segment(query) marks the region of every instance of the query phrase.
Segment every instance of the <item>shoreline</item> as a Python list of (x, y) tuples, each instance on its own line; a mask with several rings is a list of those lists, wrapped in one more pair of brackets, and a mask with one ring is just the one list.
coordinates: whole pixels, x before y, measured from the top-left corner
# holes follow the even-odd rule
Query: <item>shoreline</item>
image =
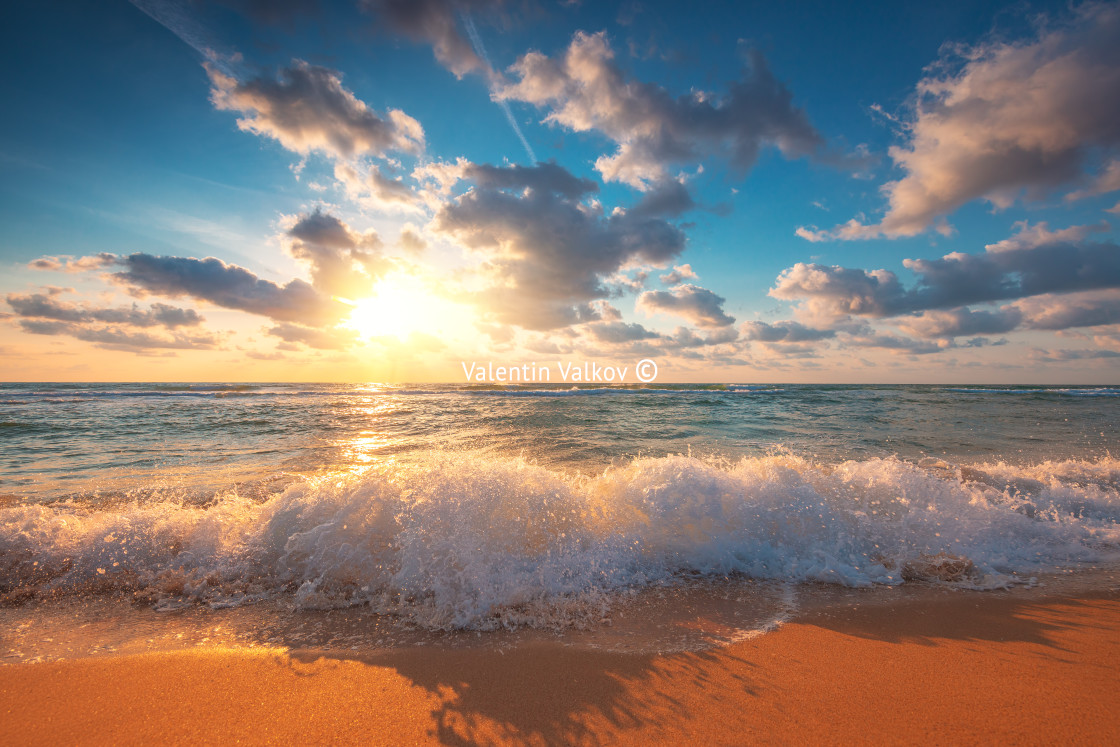
[(424, 646), (376, 652), (221, 648), (0, 665), (0, 711), (5, 717), (7, 739), (16, 744), (74, 743), (330, 741), (336, 743), (668, 743), (694, 739), (709, 743), (962, 742), (996, 738), (1028, 743), (1117, 741), (1120, 729), (1120, 589), (1069, 589), (1052, 593), (920, 593), (897, 599), (812, 606), (773, 632), (721, 648), (678, 654), (620, 653), (568, 646), (559, 641), (535, 640), (505, 647), (447, 648)]

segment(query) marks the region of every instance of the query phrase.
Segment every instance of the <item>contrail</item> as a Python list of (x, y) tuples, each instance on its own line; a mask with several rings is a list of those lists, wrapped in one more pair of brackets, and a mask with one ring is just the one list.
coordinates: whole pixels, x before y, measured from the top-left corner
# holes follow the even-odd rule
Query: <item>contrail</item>
[[(509, 123), (527, 152), (532, 164), (537, 164), (537, 158), (532, 148), (520, 128), (513, 114), (507, 101), (503, 99), (497, 99), (497, 102), (503, 111)], [(471, 17), (463, 12), (462, 17), (473, 47), (476, 53), (485, 63), (488, 69), (493, 69), (484, 46)]]
[(166, 28), (208, 61), (216, 66), (225, 74), (232, 74), (228, 64), (218, 53), (215, 45), (206, 29), (196, 22), (180, 3), (170, 0), (130, 0), (132, 5)]

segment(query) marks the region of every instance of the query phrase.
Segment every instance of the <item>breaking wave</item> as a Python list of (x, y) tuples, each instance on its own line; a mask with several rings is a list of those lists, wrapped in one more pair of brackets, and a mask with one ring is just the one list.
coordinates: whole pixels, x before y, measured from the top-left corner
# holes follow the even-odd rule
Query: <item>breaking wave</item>
[(387, 463), (362, 471), (301, 480), (266, 498), (229, 490), (202, 501), (173, 496), (8, 504), (0, 510), (0, 591), (11, 601), (51, 594), (136, 593), (163, 608), (192, 601), (223, 607), (286, 595), (304, 609), (364, 605), (431, 629), (567, 624), (609, 605), (612, 593), (699, 575), (743, 574), (749, 577), (865, 586), (933, 578), (975, 588), (997, 587), (1058, 565), (1114, 558), (1120, 548), (1120, 460), (957, 466), (929, 459), (916, 464), (892, 458), (823, 464), (787, 454), (725, 462), (682, 456), (635, 460), (594, 477), (568, 477), (521, 460), (490, 460), (474, 455), (433, 454), (409, 463)]

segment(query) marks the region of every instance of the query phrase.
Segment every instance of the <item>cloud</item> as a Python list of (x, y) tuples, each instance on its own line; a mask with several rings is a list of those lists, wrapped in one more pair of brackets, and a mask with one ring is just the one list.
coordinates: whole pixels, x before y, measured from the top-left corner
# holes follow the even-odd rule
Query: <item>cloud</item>
[(113, 281), (128, 288), (135, 295), (157, 295), (174, 298), (187, 296), (222, 307), (264, 316), (280, 321), (298, 322), (323, 326), (335, 323), (346, 312), (343, 304), (333, 301), (303, 280), (294, 279), (282, 286), (259, 277), (246, 269), (212, 257), (203, 259), (149, 255), (145, 253), (135, 253), (117, 260), (125, 269), (112, 275)]
[(268, 334), (278, 337), (288, 343), (299, 343), (315, 349), (339, 350), (349, 347), (357, 341), (357, 331), (345, 328), (319, 329), (289, 323), (283, 323), (268, 330)]
[(272, 361), (285, 360), (286, 356), (280, 352), (267, 353), (255, 350), (250, 350), (245, 352), (245, 356), (251, 359), (265, 361)]
[(381, 210), (420, 211), (420, 197), (410, 185), (399, 179), (392, 179), (384, 175), (377, 165), (365, 165), (361, 166), (366, 172), (364, 178), (356, 166), (343, 162), (337, 162), (334, 167), (334, 176), (352, 199), (370, 201), (373, 207)]
[(443, 197), (448, 196), (456, 184), (464, 178), (465, 170), (472, 165), (467, 159), (460, 157), (455, 162), (435, 161), (418, 164), (412, 173), (412, 177), (436, 195)]
[(177, 349), (212, 349), (220, 345), (220, 338), (212, 334), (175, 332), (169, 335), (159, 335), (115, 325), (91, 325), (86, 323), (43, 319), (19, 319), (19, 326), (27, 333), (41, 335), (63, 335), (91, 343), (100, 348), (138, 352), (154, 349), (172, 350)]
[[(172, 298), (189, 297), (221, 307), (264, 316), (279, 322), (290, 322), (315, 327), (328, 327), (337, 323), (349, 310), (333, 297), (360, 298), (370, 295), (374, 283), (393, 263), (382, 255), (382, 242), (375, 231), (357, 232), (335, 216), (318, 210), (287, 218), (284, 239), (290, 255), (308, 265), (312, 283), (296, 278), (282, 285), (261, 278), (249, 270), (212, 257), (202, 259), (135, 253), (126, 257), (107, 254), (75, 260), (51, 258), (43, 265), (66, 271), (113, 266), (122, 268), (108, 278), (138, 297), (152, 295)], [(196, 311), (156, 303), (146, 310), (136, 308), (98, 309), (66, 303), (40, 293), (30, 296), (9, 296), (9, 303), (22, 315), (79, 323), (98, 322), (144, 326), (161, 325), (170, 328), (195, 325), (203, 321)]]
[(670, 350), (675, 349), (688, 349), (727, 344), (736, 341), (739, 336), (738, 332), (733, 326), (727, 326), (711, 329), (706, 336), (699, 335), (694, 330), (681, 326), (675, 329), (674, 333), (662, 342), (660, 346), (664, 349)]
[(684, 183), (675, 179), (666, 179), (654, 185), (629, 212), (639, 217), (676, 217), (697, 207), (695, 202)]
[(835, 330), (811, 328), (794, 321), (780, 321), (772, 324), (759, 321), (748, 321), (740, 325), (741, 334), (745, 340), (769, 343), (797, 343), (814, 342), (835, 337)]
[(725, 299), (709, 290), (695, 285), (688, 284), (678, 286), (669, 291), (646, 291), (639, 296), (636, 303), (636, 308), (651, 316), (658, 313), (664, 313), (681, 317), (701, 327), (720, 327), (734, 323), (734, 318), (724, 314), (722, 307)]
[(57, 300), (63, 289), (48, 288), (46, 293), (10, 294), (5, 298), (17, 317), (17, 323), (24, 332), (37, 335), (66, 336), (92, 343), (99, 347), (140, 353), (154, 349), (211, 349), (220, 344), (220, 338), (213, 334), (196, 330), (204, 320), (195, 310), (155, 303), (145, 310), (135, 305), (128, 307), (97, 307)]
[(1052, 241), (1053, 232), (1033, 230), (1021, 223), (1021, 231), (1010, 243), (994, 245), (995, 249), (979, 254), (952, 253), (936, 260), (904, 260), (903, 265), (917, 276), (917, 283), (907, 289), (893, 272), (885, 270), (867, 270), (799, 263), (781, 273), (769, 295), (780, 299), (800, 301), (798, 312), (803, 317), (826, 325), (851, 316), (888, 317), (928, 310), (944, 309), (1052, 293), (1063, 293), (1120, 287), (1120, 248), (1112, 243)]
[(519, 80), (498, 87), (494, 95), (497, 99), (522, 101), (551, 109), (544, 120), (578, 132), (599, 131), (619, 146), (614, 155), (600, 157), (595, 165), (606, 180), (622, 182), (643, 190), (666, 181), (668, 165), (715, 155), (726, 156), (734, 168), (744, 172), (752, 166), (763, 146), (776, 146), (787, 158), (815, 154), (824, 142), (801, 110), (792, 105), (792, 93), (775, 78), (760, 53), (752, 53), (742, 76), (722, 95), (695, 92), (677, 97), (658, 85), (629, 78), (617, 64), (605, 32), (593, 34), (577, 32), (565, 53), (554, 60), (536, 51), (525, 54), (509, 70)]
[(481, 187), (500, 190), (530, 189), (558, 194), (568, 200), (575, 201), (599, 191), (599, 185), (593, 180), (577, 177), (552, 160), (529, 166), (510, 164), (499, 166), (473, 163), (460, 156), (455, 162), (435, 161), (419, 165), (412, 171), (412, 177), (422, 185), (420, 195), (434, 210), (439, 210), (456, 185), (463, 181), (470, 181)]
[(576, 198), (591, 191), (592, 182), (577, 179), (555, 164), (539, 164), (533, 167), (509, 166), (501, 167), (468, 165), (464, 172), (476, 181), (474, 188), (442, 205), (434, 217), (430, 229), (479, 254), (484, 260), (483, 270), (491, 280), (490, 288), (474, 296), (480, 305), (502, 322), (536, 330), (546, 330), (601, 319), (600, 309), (591, 302), (609, 297), (612, 291), (604, 281), (626, 265), (645, 264), (663, 265), (684, 251), (685, 237), (680, 229), (660, 219), (635, 217), (619, 210), (607, 215), (597, 202), (583, 203)]
[(370, 295), (374, 283), (391, 265), (381, 254), (382, 243), (376, 231), (357, 232), (335, 216), (317, 210), (311, 213), (298, 215), (286, 233), (289, 254), (309, 264), (313, 287), (327, 295), (355, 299)]
[(1032, 225), (1027, 221), (1018, 221), (1012, 225), (1016, 232), (1012, 237), (984, 246), (988, 252), (999, 252), (1015, 250), (1032, 249), (1046, 244), (1067, 243), (1075, 243), (1083, 241), (1094, 233), (1108, 232), (1111, 227), (1107, 222), (1091, 225), (1072, 226), (1067, 228), (1051, 231), (1046, 221)]
[(424, 251), (428, 245), (421, 234), (419, 229), (411, 223), (405, 223), (400, 230), (398, 243), (404, 250), (414, 254), (418, 254)]
[(657, 333), (650, 330), (637, 323), (627, 323), (620, 321), (613, 321), (609, 322), (600, 322), (588, 325), (587, 328), (590, 333), (597, 341), (609, 343), (624, 343), (639, 340), (655, 339), (661, 336)]
[(1120, 358), (1120, 352), (1104, 349), (1071, 349), (1051, 350), (1035, 349), (1031, 357), (1035, 361), (1044, 363), (1078, 361), (1084, 361), (1105, 359), (1110, 360)]
[(682, 264), (684, 265), (675, 266), (671, 272), (659, 276), (660, 282), (665, 285), (677, 285), (687, 279), (695, 279), (698, 277), (689, 264)]
[(445, 67), (458, 77), (474, 72), (490, 74), (489, 66), (478, 55), (470, 42), (459, 30), (458, 21), (460, 14), (488, 11), (499, 8), (504, 4), (502, 0), (361, 0), (362, 7), (375, 13), (395, 31), (413, 40), (425, 42), (431, 45), (437, 60)]
[(530, 167), (519, 165), (493, 166), (495, 165), (465, 163), (462, 172), (462, 178), (469, 179), (480, 187), (494, 189), (531, 189), (536, 191), (554, 193), (568, 200), (577, 200), (585, 195), (599, 192), (598, 184), (591, 180), (576, 177), (553, 161), (536, 164)]
[(1064, 295), (1045, 295), (1022, 300), (1014, 305), (1023, 317), (1026, 328), (1042, 330), (1061, 330), (1073, 328), (1120, 324), (1120, 290), (1110, 290)]
[(1006, 306), (996, 310), (972, 310), (965, 307), (946, 311), (927, 311), (917, 316), (902, 318), (897, 325), (914, 336), (925, 338), (948, 338), (971, 335), (996, 334), (1012, 331), (1019, 326), (1023, 319), (1023, 312), (1014, 306)]
[(845, 338), (845, 346), (864, 349), (873, 348), (888, 350), (899, 354), (922, 355), (938, 353), (950, 348), (952, 344), (945, 342), (933, 342), (922, 340), (916, 340), (890, 335), (871, 332), (864, 334), (851, 335)]
[(1109, 193), (1120, 190), (1120, 159), (1114, 158), (1102, 168), (1097, 176), (1083, 189), (1067, 194), (1065, 199), (1072, 201)]
[(273, 138), (292, 151), (304, 154), (319, 150), (335, 158), (348, 158), (365, 154), (380, 156), (390, 151), (421, 152), (424, 146), (424, 132), (418, 121), (399, 110), (390, 110), (385, 117), (380, 116), (343, 86), (338, 72), (295, 59), (291, 66), (281, 69), (275, 79), (263, 77), (241, 81), (224, 72), (211, 62), (204, 63), (212, 84), (211, 99), (217, 109), (242, 113), (238, 125), (242, 130)]
[(10, 294), (5, 298), (8, 304), (20, 317), (36, 317), (65, 322), (84, 323), (97, 322), (144, 327), (162, 326), (171, 329), (182, 327), (199, 326), (205, 319), (194, 310), (176, 307), (160, 303), (153, 303), (149, 309), (140, 309), (135, 304), (130, 307), (106, 308), (97, 308), (59, 301), (50, 295), (37, 293), (28, 295)]
[(906, 293), (895, 274), (886, 270), (866, 270), (836, 266), (825, 266), (813, 263), (798, 263), (780, 274), (769, 295), (779, 299), (800, 301), (799, 314), (826, 325), (844, 319), (850, 315), (882, 317), (905, 311), (900, 300)]
[(495, 343), (509, 343), (513, 342), (517, 331), (512, 327), (504, 325), (496, 325), (477, 322), (473, 325), (479, 332), (486, 335)]
[[(1098, 149), (1110, 150), (1120, 146), (1120, 24), (1120, 5), (1083, 3), (1067, 25), (1042, 25), (1036, 37), (1026, 42), (991, 41), (955, 49), (918, 83), (913, 115), (904, 124), (907, 142), (888, 151), (896, 166), (905, 172), (901, 179), (883, 185), (889, 208), (879, 224), (865, 225), (856, 220), (829, 232), (808, 232), (804, 237), (847, 239), (914, 236), (970, 201), (984, 198), (997, 208), (1008, 208), (1018, 197), (1039, 198), (1061, 185), (1082, 180), (1084, 168)], [(1109, 188), (1113, 174), (1110, 165), (1087, 192)]]
[(1120, 324), (1120, 290), (1109, 290), (1067, 294), (1048, 294), (1022, 299), (995, 309), (973, 309), (966, 307), (944, 310), (929, 310), (916, 314), (897, 317), (894, 322), (902, 330), (915, 337), (929, 339), (949, 339), (962, 336), (1000, 334), (1020, 329), (1053, 331)]
[(100, 253), (95, 255), (82, 257), (76, 259), (71, 256), (45, 256), (31, 261), (28, 265), (29, 269), (75, 273), (85, 272), (110, 266), (116, 262), (117, 256), (110, 253)]

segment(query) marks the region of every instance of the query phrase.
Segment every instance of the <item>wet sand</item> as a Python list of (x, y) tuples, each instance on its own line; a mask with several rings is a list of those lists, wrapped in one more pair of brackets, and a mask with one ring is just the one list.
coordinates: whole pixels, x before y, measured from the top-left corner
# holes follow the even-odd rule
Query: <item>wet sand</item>
[(1120, 728), (1120, 593), (1115, 590), (1068, 596), (956, 593), (928, 594), (881, 603), (824, 606), (804, 612), (778, 630), (741, 643), (701, 652), (658, 655), (608, 652), (543, 639), (496, 647), (450, 648), (426, 646), (384, 651), (295, 650), (226, 648), (97, 657), (0, 666), (0, 742), (13, 744), (214, 743), (494, 744), (709, 743), (954, 743), (997, 740), (1019, 743), (1118, 743)]

